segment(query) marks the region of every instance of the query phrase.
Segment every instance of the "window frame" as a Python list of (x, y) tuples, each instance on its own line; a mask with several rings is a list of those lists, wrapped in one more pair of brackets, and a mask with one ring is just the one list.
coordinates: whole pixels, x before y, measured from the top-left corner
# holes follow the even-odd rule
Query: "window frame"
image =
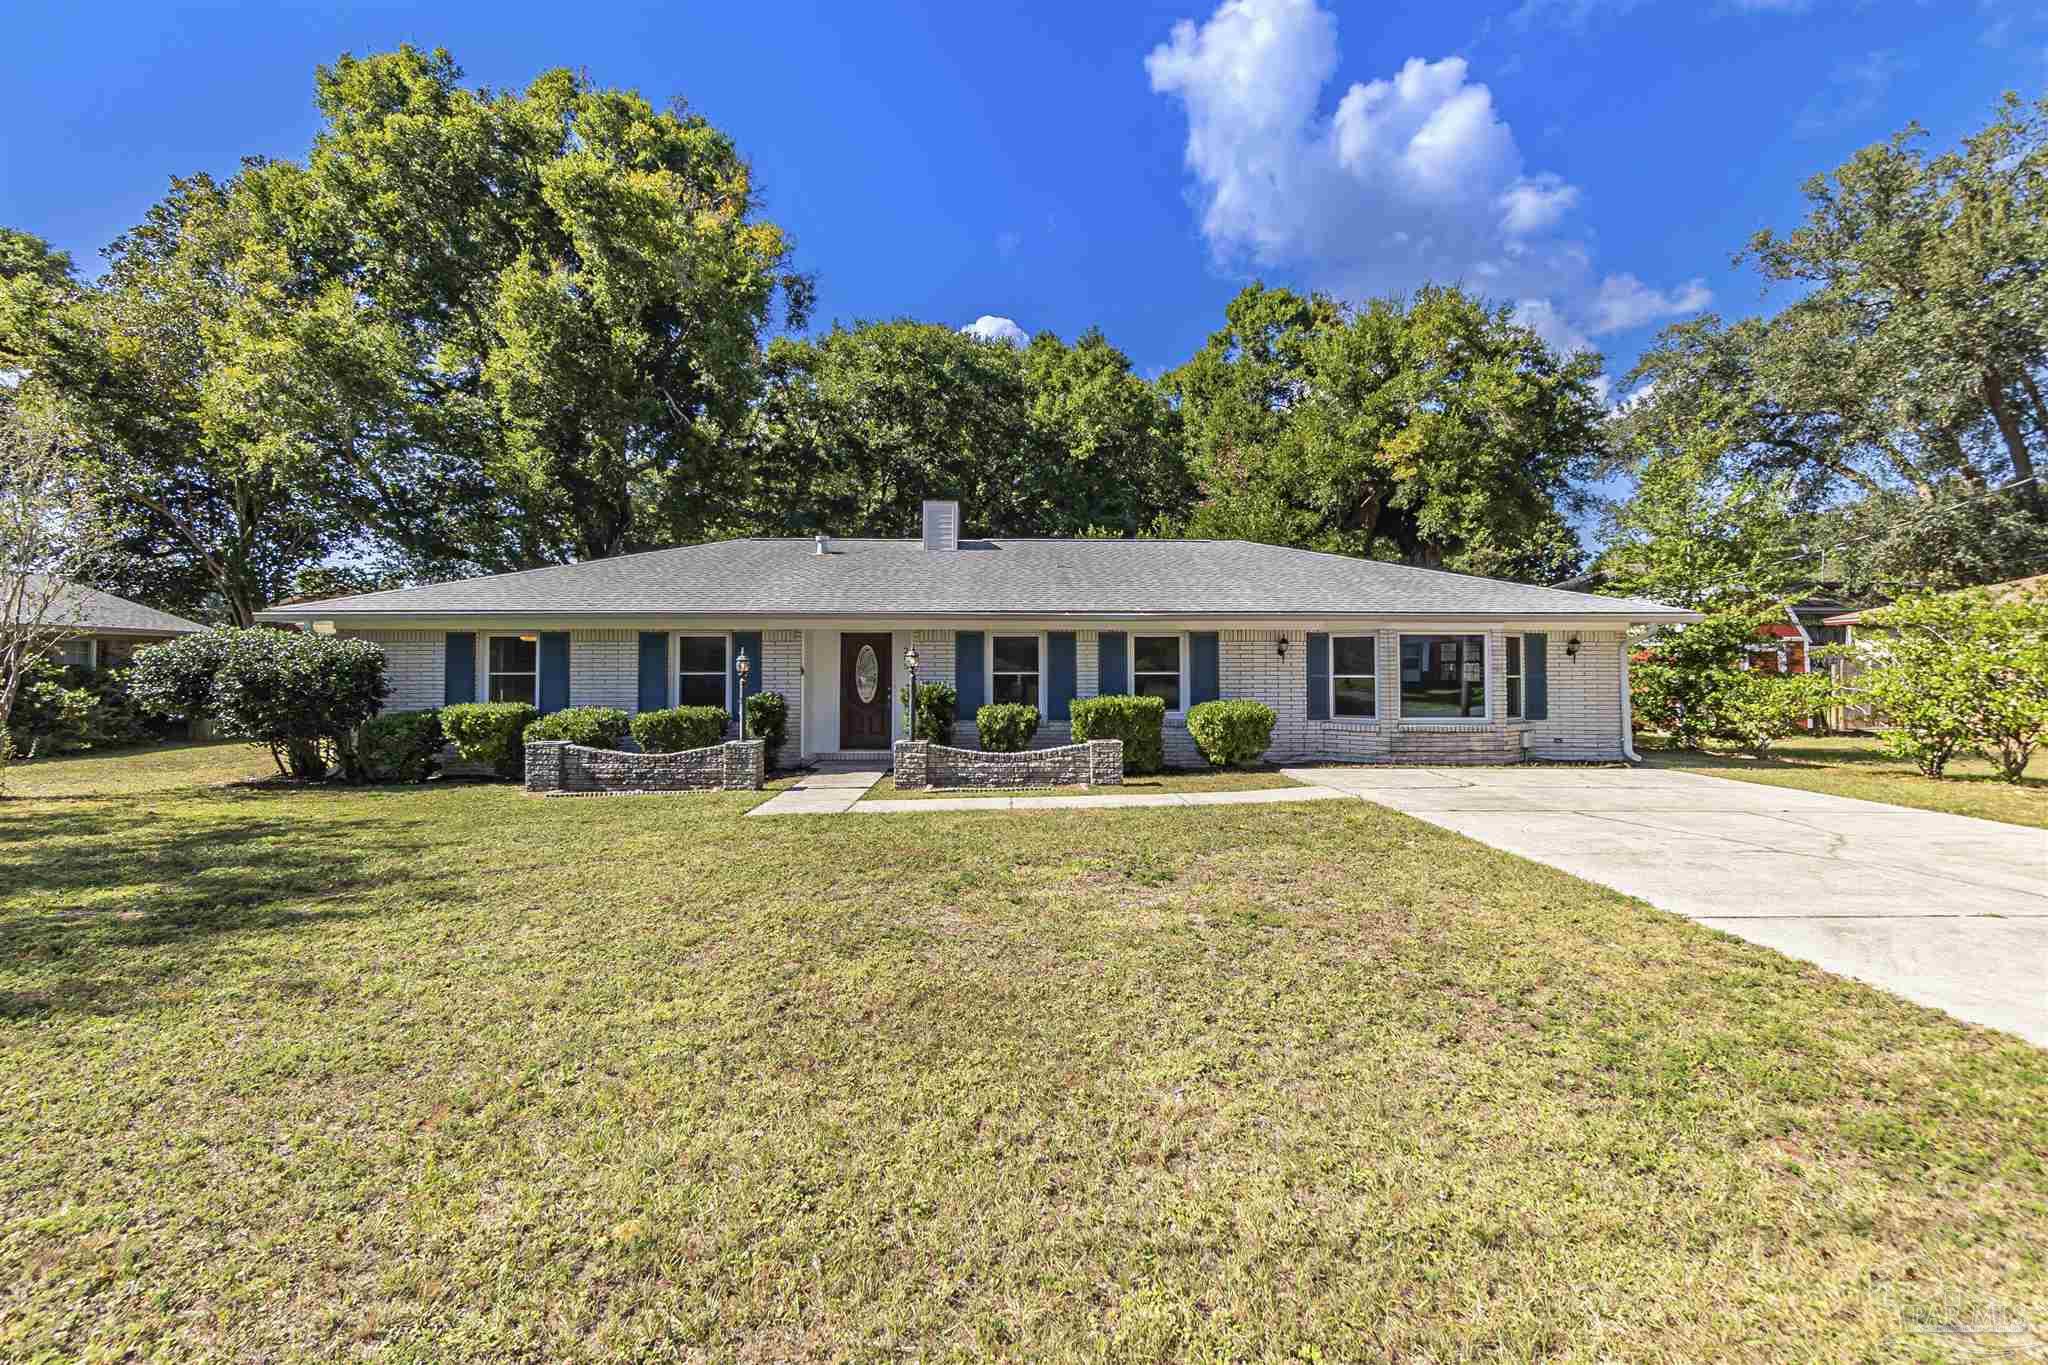
[[(1001, 631), (1001, 638), (1034, 640), (1037, 662), (1036, 674), (1038, 681), (1035, 701), (1028, 703), (1039, 709), (1042, 725), (1047, 719), (1047, 695), (1048, 675), (1047, 631)], [(995, 644), (999, 633), (989, 629), (984, 636), (984, 684), (989, 701), (994, 702), (996, 689)], [(1003, 670), (1009, 676), (1022, 676), (1017, 670)]]
[[(1136, 666), (1136, 648), (1140, 639), (1171, 639), (1176, 642), (1178, 665), (1177, 697), (1181, 705), (1177, 708), (1169, 708), (1166, 713), (1169, 718), (1184, 719), (1188, 706), (1190, 681), (1189, 676), (1190, 659), (1189, 634), (1184, 631), (1156, 631), (1146, 632), (1128, 631), (1126, 637), (1126, 685), (1130, 695), (1143, 695), (1138, 688), (1139, 671)], [(1160, 670), (1144, 670), (1148, 676), (1164, 676)]]
[[(684, 705), (681, 696), (681, 645), (684, 638), (720, 640), (722, 655), (722, 706), (729, 718), (734, 715), (733, 696), (733, 646), (731, 633), (714, 631), (669, 631), (666, 697), (669, 707)], [(691, 676), (710, 676), (707, 670), (691, 670)], [(761, 666), (761, 660), (750, 660), (751, 668), (758, 670)]]
[[(1483, 630), (1435, 629), (1402, 630), (1397, 637), (1397, 717), (1404, 726), (1464, 728), (1478, 728), (1492, 724), (1496, 715), (1496, 700), (1491, 687), (1487, 685), (1491, 662), (1492, 633)], [(1409, 716), (1406, 711), (1405, 649), (1408, 639), (1426, 639), (1452, 637), (1462, 640), (1476, 638), (1482, 643), (1480, 664), (1483, 712), (1476, 716)]]
[[(1376, 724), (1378, 719), (1378, 699), (1377, 674), (1379, 659), (1377, 632), (1350, 632), (1341, 634), (1333, 632), (1329, 636), (1330, 659), (1329, 664), (1327, 711), (1331, 722), (1357, 725)], [(1369, 677), (1373, 685), (1372, 712), (1366, 715), (1340, 715), (1337, 706), (1337, 682), (1340, 677), (1350, 679)], [(1337, 646), (1338, 640), (1364, 639), (1373, 642), (1373, 673), (1369, 675), (1350, 673), (1340, 674), (1337, 669)]]
[[(76, 668), (89, 673), (96, 673), (99, 669), (99, 639), (89, 635), (77, 635), (59, 642), (55, 657), (56, 664), (61, 668)], [(65, 660), (65, 652), (75, 645), (83, 645), (84, 661), (80, 663), (70, 663)]]
[[(531, 676), (532, 688), (527, 703), (539, 708), (539, 679), (541, 674), (540, 635), (538, 631), (511, 630), (485, 633), (481, 637), (479, 643), (482, 655), (481, 671), (483, 682), (481, 697), (486, 703), (493, 700), (493, 680), (497, 676)], [(511, 670), (501, 673), (492, 667), (492, 641), (499, 639), (523, 640), (529, 635), (533, 636), (534, 666), (530, 675), (523, 671)]]
[(1509, 720), (1524, 720), (1526, 711), (1525, 678), (1525, 642), (1521, 633), (1507, 631), (1504, 635), (1504, 701), (1505, 718)]

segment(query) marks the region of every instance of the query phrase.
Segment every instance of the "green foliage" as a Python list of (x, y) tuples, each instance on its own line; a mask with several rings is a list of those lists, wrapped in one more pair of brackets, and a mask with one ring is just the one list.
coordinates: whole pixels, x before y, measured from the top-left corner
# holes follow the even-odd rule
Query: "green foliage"
[(1019, 752), (1028, 748), (1040, 725), (1040, 715), (1037, 706), (1014, 703), (993, 703), (979, 707), (976, 716), (977, 743), (982, 750), (993, 752)]
[(1799, 733), (1807, 723), (1823, 715), (1834, 699), (1834, 681), (1825, 673), (1781, 675), (1759, 671), (1740, 672), (1716, 699), (1720, 708), (1718, 736), (1731, 740), (1761, 759), (1773, 743)]
[(540, 717), (529, 724), (523, 733), (524, 741), (562, 741), (598, 749), (618, 749), (629, 732), (629, 718), (624, 710), (606, 707), (569, 707)]
[(762, 691), (748, 696), (744, 702), (748, 736), (764, 740), (765, 766), (771, 770), (779, 767), (781, 751), (785, 743), (789, 709), (787, 699), (778, 691)]
[(1643, 727), (1666, 732), (1681, 749), (1701, 749), (1709, 739), (1726, 737), (1729, 731), (1727, 706), (1745, 674), (1737, 665), (1763, 623), (1782, 617), (1770, 606), (1737, 607), (1710, 616), (1703, 622), (1660, 630), (1629, 668), (1635, 722)]
[(385, 713), (365, 722), (357, 736), (357, 751), (366, 781), (378, 783), (424, 783), (438, 770), (442, 751), (446, 742), (438, 710)]
[(1715, 486), (1747, 479), (1782, 489), (1816, 551), (1841, 546), (1847, 553), (1807, 556), (1802, 569), (1818, 581), (1847, 579), (1855, 590), (1991, 581), (2026, 572), (2048, 549), (2048, 500), (2037, 483), (1987, 497), (1986, 491), (2036, 474), (2035, 455), (2048, 424), (2039, 377), (2048, 366), (2048, 332), (2041, 301), (2048, 282), (2048, 101), (2027, 105), (2008, 95), (1990, 125), (1942, 156), (1925, 156), (1916, 125), (1805, 184), (1808, 215), (1790, 232), (1759, 231), (1744, 254), (1767, 288), (1793, 300), (1779, 313), (1729, 324), (1711, 316), (1668, 328), (1626, 381), (1635, 390), (1617, 424), (1627, 470), (1651, 482), (1665, 470)]
[(442, 708), (439, 715), (443, 732), (465, 762), (488, 765), (501, 777), (516, 780), (524, 777), (524, 733), (539, 716), (537, 708), (527, 703), (455, 703)]
[(1110, 695), (1074, 700), (1069, 708), (1074, 742), (1115, 739), (1122, 741), (1125, 773), (1145, 776), (1159, 772), (1164, 766), (1163, 730), (1166, 704), (1162, 698), (1127, 695)]
[(1379, 299), (1354, 309), (1330, 298), (1252, 284), (1231, 301), (1225, 324), (1194, 358), (1167, 376), (1164, 387), (1180, 408), (1192, 468), (1203, 498), (1191, 521), (1190, 534), (1249, 539), (1547, 582), (1575, 571), (1580, 551), (1564, 516), (1580, 504), (1575, 482), (1605, 455), (1604, 409), (1594, 385), (1602, 363), (1591, 351), (1561, 357), (1528, 327), (1458, 288), (1428, 286), (1408, 300)]
[(1937, 778), (1955, 753), (1974, 747), (1996, 762), (2007, 781), (2018, 781), (2048, 728), (2048, 595), (2037, 591), (2003, 596), (1980, 589), (1946, 594), (1912, 596), (1882, 610), (1864, 613), (1853, 653), (1862, 667), (1852, 681), (1851, 696), (1878, 712), (1888, 749)]
[(899, 700), (904, 707), (906, 732), (911, 738), (945, 746), (952, 744), (959, 697), (953, 685), (941, 682), (922, 682), (918, 684), (915, 717), (911, 715), (909, 685), (899, 688)]
[(11, 752), (26, 757), (39, 757), (87, 748), (86, 734), (95, 699), (85, 687), (76, 685), (68, 670), (44, 661), (26, 670), (5, 728), (12, 745)]
[(677, 752), (705, 748), (721, 743), (725, 737), (730, 718), (724, 708), (713, 706), (682, 706), (660, 710), (638, 712), (631, 720), (631, 733), (642, 750), (650, 753)]
[(1271, 707), (1253, 700), (1236, 699), (1205, 702), (1190, 708), (1186, 721), (1190, 735), (1205, 758), (1215, 767), (1246, 766), (1258, 762), (1270, 747), (1272, 732), (1278, 717)]
[(137, 704), (161, 715), (208, 716), (219, 722), (223, 734), (268, 745), (281, 771), (303, 779), (323, 776), (331, 766), (352, 782), (362, 779), (354, 744), (355, 730), (377, 713), (388, 694), (383, 650), (365, 640), (247, 627), (188, 637), (138, 651), (129, 683)]
[(746, 512), (750, 525), (800, 534), (825, 525), (847, 535), (916, 536), (919, 501), (931, 497), (957, 498), (980, 534), (1075, 536), (1094, 525), (1132, 536), (1184, 505), (1190, 491), (1178, 446), (1176, 417), (1160, 393), (1133, 373), (1128, 358), (1092, 330), (1071, 347), (1047, 332), (1022, 349), (975, 339), (943, 326), (899, 320), (837, 328), (816, 339), (780, 339), (768, 349), (769, 382), (754, 425), (755, 493)]

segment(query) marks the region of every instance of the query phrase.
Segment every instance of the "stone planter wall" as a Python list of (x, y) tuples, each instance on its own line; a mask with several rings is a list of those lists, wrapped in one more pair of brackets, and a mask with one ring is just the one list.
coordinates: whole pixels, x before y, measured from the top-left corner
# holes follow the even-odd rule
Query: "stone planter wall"
[(894, 747), (896, 786), (901, 787), (1000, 789), (1066, 786), (1115, 786), (1123, 783), (1123, 745), (1119, 740), (1099, 740), (1070, 745), (1012, 753), (962, 749), (916, 741), (898, 741)]
[(745, 740), (674, 753), (637, 753), (596, 749), (558, 741), (537, 741), (526, 743), (526, 791), (544, 795), (615, 794), (701, 790), (757, 790), (762, 786), (765, 769), (765, 743), (760, 740)]

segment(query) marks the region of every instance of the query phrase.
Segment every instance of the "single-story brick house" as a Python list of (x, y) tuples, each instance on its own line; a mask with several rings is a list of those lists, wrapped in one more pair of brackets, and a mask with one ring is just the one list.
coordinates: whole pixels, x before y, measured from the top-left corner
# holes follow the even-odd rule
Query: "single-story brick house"
[(64, 666), (93, 671), (125, 667), (140, 648), (184, 635), (206, 632), (210, 627), (81, 584), (65, 585), (51, 603), (46, 621), (75, 631), (61, 642), (54, 661)]
[(1212, 698), (1257, 698), (1278, 712), (1272, 756), (1417, 761), (1615, 760), (1630, 753), (1625, 631), (1634, 624), (1697, 621), (1698, 614), (1646, 601), (1599, 596), (1237, 541), (961, 539), (957, 504), (926, 503), (921, 540), (736, 539), (470, 580), (277, 607), (258, 619), (373, 640), (388, 651), (397, 709), (473, 700), (530, 700), (544, 711), (593, 704), (636, 711), (684, 703), (735, 706), (739, 655), (751, 662), (746, 690), (777, 690), (789, 701), (791, 748), (806, 760), (881, 756), (906, 730), (897, 695), (914, 647), (920, 680), (952, 682), (959, 694), (958, 744), (974, 746), (974, 711), (988, 700), (1036, 703), (1044, 719), (1036, 744), (1066, 743), (1072, 700), (1128, 691), (1166, 699), (1168, 762), (1199, 763), (1184, 720), (1187, 707)]

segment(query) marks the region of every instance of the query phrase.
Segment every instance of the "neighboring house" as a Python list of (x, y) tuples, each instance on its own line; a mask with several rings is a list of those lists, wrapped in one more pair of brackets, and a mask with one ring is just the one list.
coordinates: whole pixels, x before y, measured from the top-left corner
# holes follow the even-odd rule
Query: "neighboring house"
[(97, 671), (127, 666), (137, 649), (179, 636), (203, 632), (211, 628), (90, 587), (74, 584), (64, 588), (51, 605), (47, 618), (50, 623), (74, 628), (79, 632), (64, 639), (54, 660), (64, 666)]
[[(1846, 730), (1874, 728), (1881, 723), (1881, 717), (1869, 707), (1839, 704), (1830, 715), (1830, 723), (1834, 728)], [(2048, 573), (1986, 586), (1983, 590), (1999, 600), (2029, 594), (2048, 594)], [(1864, 629), (1864, 616), (1881, 608), (1867, 607), (1861, 610), (1839, 613), (1825, 618), (1824, 626), (1839, 633), (1838, 643), (1851, 646), (1856, 642), (1859, 629)], [(1852, 655), (1834, 659), (1834, 671), (1837, 683), (1853, 687), (1860, 666)]]
[(960, 696), (956, 743), (973, 746), (975, 710), (988, 701), (1024, 701), (1041, 709), (1040, 747), (1067, 741), (1072, 700), (1130, 691), (1166, 700), (1168, 762), (1200, 762), (1184, 723), (1189, 706), (1214, 698), (1257, 698), (1277, 711), (1273, 756), (1419, 760), (1620, 759), (1630, 739), (1624, 634), (1632, 624), (1698, 621), (1699, 614), (1639, 600), (1597, 596), (1238, 541), (960, 539), (957, 503), (926, 503), (921, 540), (741, 539), (271, 609), (258, 619), (373, 640), (387, 650), (398, 709), (472, 700), (529, 700), (546, 712), (575, 704), (650, 710), (682, 703), (735, 706), (737, 657), (749, 659), (748, 691), (775, 690), (788, 699), (791, 748), (807, 760), (872, 756), (905, 734), (906, 652), (916, 650), (919, 680), (951, 682)]

